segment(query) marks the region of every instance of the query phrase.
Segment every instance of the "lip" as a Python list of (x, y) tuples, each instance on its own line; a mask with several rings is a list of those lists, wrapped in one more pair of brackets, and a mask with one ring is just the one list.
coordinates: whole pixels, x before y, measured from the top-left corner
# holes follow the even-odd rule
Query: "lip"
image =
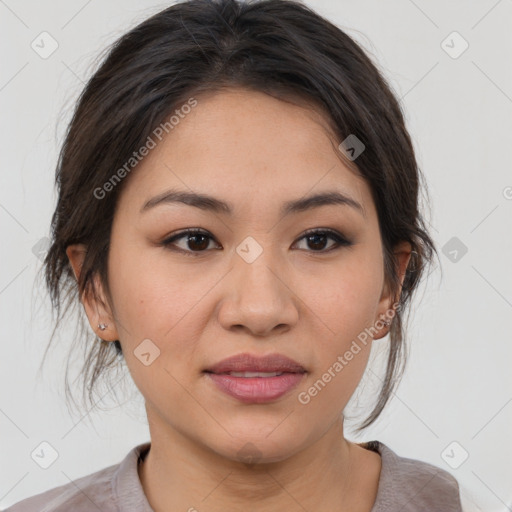
[(241, 372), (245, 371), (260, 372), (276, 372), (299, 373), (305, 373), (306, 371), (298, 362), (282, 354), (275, 353), (262, 356), (257, 356), (247, 353), (242, 353), (230, 357), (220, 361), (204, 371), (217, 374), (232, 372)]
[[(256, 356), (245, 353), (236, 355), (221, 361), (204, 371), (209, 379), (215, 384), (217, 389), (244, 403), (260, 404), (274, 401), (289, 392), (299, 384), (307, 372), (299, 363), (281, 354), (271, 354), (264, 356)], [(228, 372), (282, 372), (282, 375), (269, 377), (240, 377), (229, 375)]]

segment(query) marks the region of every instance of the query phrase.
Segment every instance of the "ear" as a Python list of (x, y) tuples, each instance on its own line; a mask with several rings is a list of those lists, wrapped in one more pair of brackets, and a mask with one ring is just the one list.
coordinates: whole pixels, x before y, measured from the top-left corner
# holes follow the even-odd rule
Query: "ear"
[(404, 241), (397, 245), (393, 252), (394, 252), (398, 267), (397, 269), (399, 278), (399, 288), (396, 296), (392, 296), (387, 283), (384, 286), (378, 309), (378, 315), (375, 321), (375, 326), (379, 331), (374, 337), (374, 339), (379, 339), (385, 336), (389, 331), (390, 327), (385, 325), (380, 329), (378, 328), (386, 321), (392, 322), (395, 311), (394, 303), (400, 298), (403, 283), (411, 255), (412, 249), (411, 245), (408, 242)]
[[(107, 301), (105, 292), (98, 276), (94, 275), (94, 282), (95, 288), (100, 298), (94, 299), (91, 292), (88, 294), (84, 293), (80, 298), (93, 331), (102, 339), (106, 341), (115, 341), (119, 339), (117, 330), (114, 321), (114, 316)], [(80, 275), (87, 248), (84, 244), (75, 244), (67, 246), (66, 252), (77, 281)], [(107, 328), (104, 330), (99, 329), (99, 324), (107, 324)]]

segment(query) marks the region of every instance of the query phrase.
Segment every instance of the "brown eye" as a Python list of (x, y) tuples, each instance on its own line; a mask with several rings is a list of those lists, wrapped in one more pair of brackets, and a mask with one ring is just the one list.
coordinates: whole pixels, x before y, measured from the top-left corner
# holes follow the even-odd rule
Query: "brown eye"
[(310, 243), (309, 247), (314, 249), (315, 250), (320, 250), (324, 249), (327, 243), (329, 237), (325, 234), (315, 233), (316, 234), (308, 235), (307, 238), (309, 245)]
[[(340, 234), (335, 231), (328, 229), (316, 229), (306, 233), (300, 240), (306, 240), (307, 247), (313, 252), (329, 252), (341, 246), (349, 246), (353, 244)], [(325, 249), (329, 239), (333, 240), (334, 244), (326, 250)]]
[[(210, 242), (213, 238), (205, 231), (194, 229), (190, 229), (173, 235), (160, 244), (172, 250), (174, 245), (178, 251), (186, 253), (188, 255), (194, 255), (194, 253), (206, 252), (209, 246)], [(177, 241), (184, 239), (183, 245), (181, 247), (176, 244)]]
[(209, 244), (209, 240), (207, 235), (199, 234), (193, 234), (188, 236), (188, 248), (201, 251), (206, 249)]
[[(208, 252), (210, 242), (215, 239), (207, 232), (197, 229), (188, 229), (172, 235), (161, 243), (164, 247), (192, 256), (198, 256), (202, 253)], [(299, 239), (299, 241), (306, 240), (306, 249), (310, 252), (326, 253), (343, 246), (347, 247), (353, 245), (353, 243), (337, 232), (330, 229), (315, 229), (308, 232)], [(181, 247), (175, 242), (183, 240)], [(335, 242), (328, 247), (328, 240)]]

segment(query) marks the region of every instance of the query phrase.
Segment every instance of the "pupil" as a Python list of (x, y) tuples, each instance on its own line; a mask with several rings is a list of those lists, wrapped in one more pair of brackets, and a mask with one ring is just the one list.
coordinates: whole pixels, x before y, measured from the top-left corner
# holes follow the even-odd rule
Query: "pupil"
[(313, 244), (318, 243), (318, 238), (319, 238), (323, 239), (323, 243), (320, 243), (321, 247), (315, 247), (318, 249), (323, 249), (325, 246), (326, 236), (321, 234), (314, 234), (309, 236), (309, 241), (314, 240)]
[[(190, 235), (188, 241), (189, 244), (189, 248), (197, 250), (199, 250), (207, 248), (208, 244), (206, 240), (206, 244), (204, 243), (207, 238), (207, 236), (200, 234), (196, 234), (194, 235)], [(192, 239), (199, 238), (197, 237), (202, 237), (203, 239), (203, 244), (199, 243), (199, 247), (195, 246), (197, 247), (193, 248), (194, 242), (190, 243)]]

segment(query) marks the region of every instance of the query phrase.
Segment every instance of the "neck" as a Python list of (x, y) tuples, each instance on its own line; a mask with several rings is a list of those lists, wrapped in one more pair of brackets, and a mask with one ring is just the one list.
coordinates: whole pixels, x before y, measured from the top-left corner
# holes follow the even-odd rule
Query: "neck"
[[(343, 419), (339, 418), (319, 440), (281, 461), (249, 464), (223, 457), (209, 448), (158, 422), (150, 421), (151, 447), (145, 459), (139, 466), (139, 476), (145, 493), (154, 511), (183, 510), (212, 512), (239, 509), (249, 509), (253, 512), (270, 512), (293, 508), (313, 511), (322, 509), (343, 511), (370, 510), (375, 499), (377, 488), (370, 492), (368, 487), (379, 473), (369, 471), (368, 458), (363, 462), (362, 453), (367, 451), (345, 440), (343, 434)], [(366, 473), (371, 473), (371, 482)]]

